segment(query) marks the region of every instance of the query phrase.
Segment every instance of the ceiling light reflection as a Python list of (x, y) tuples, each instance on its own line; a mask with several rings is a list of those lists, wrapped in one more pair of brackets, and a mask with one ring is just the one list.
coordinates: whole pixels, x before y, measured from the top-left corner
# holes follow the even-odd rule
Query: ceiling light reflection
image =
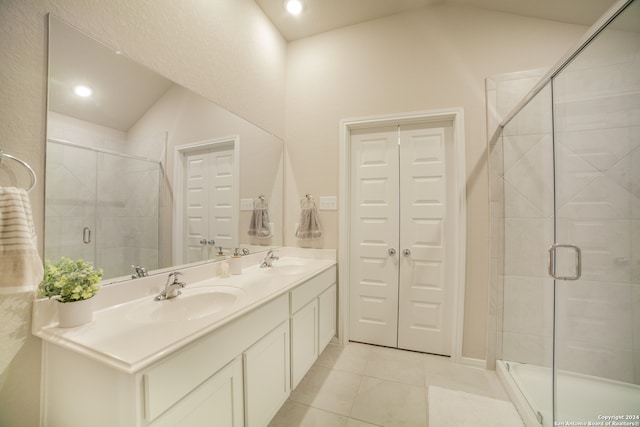
[(286, 10), (290, 13), (294, 15), (298, 15), (302, 10), (303, 6), (301, 1), (299, 0), (288, 0), (286, 3)]
[(74, 89), (75, 94), (82, 97), (88, 97), (92, 95), (92, 89), (87, 86), (81, 85), (77, 85)]

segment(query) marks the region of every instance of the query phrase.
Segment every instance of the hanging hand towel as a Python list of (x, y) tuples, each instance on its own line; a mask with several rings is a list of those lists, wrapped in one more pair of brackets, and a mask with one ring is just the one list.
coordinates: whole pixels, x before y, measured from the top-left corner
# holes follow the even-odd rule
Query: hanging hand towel
[(296, 233), (296, 238), (301, 240), (318, 239), (322, 237), (322, 230), (315, 204), (312, 198), (307, 197), (301, 201), (301, 210), (300, 219)]
[(0, 187), (0, 294), (11, 294), (35, 290), (42, 280), (44, 275), (43, 264), (37, 249), (37, 239), (33, 222), (31, 205), (26, 190), (13, 187)]
[(256, 200), (256, 204), (251, 217), (248, 234), (262, 239), (270, 238), (272, 234), (269, 222), (269, 217), (266, 202), (262, 197)]

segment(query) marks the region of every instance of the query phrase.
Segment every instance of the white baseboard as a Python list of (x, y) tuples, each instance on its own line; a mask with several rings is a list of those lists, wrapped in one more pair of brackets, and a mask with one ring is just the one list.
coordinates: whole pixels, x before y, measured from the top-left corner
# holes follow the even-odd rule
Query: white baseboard
[(479, 359), (466, 357), (461, 357), (458, 361), (459, 364), (466, 366), (482, 369), (487, 369), (487, 361), (483, 359)]

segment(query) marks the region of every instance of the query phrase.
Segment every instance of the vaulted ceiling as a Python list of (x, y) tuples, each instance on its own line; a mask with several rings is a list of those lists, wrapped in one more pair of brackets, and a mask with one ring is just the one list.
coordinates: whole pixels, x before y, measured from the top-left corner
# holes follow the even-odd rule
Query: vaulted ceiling
[[(128, 129), (153, 102), (167, 90), (171, 82), (124, 58), (118, 58), (113, 51), (101, 45), (89, 37), (78, 37), (78, 32), (54, 20), (52, 25), (55, 35), (51, 40), (50, 65), (50, 110), (124, 131)], [(338, 28), (431, 5), (444, 4), (461, 4), (539, 18), (591, 26), (616, 0), (304, 0), (305, 8), (302, 14), (296, 17), (288, 15), (284, 8), (284, 0), (255, 0), (269, 18), (287, 40), (294, 40)], [(91, 76), (90, 80), (96, 96), (78, 103), (77, 99), (69, 94), (68, 88), (86, 79)], [(123, 103), (120, 97), (127, 99), (134, 87), (137, 94), (135, 102), (127, 101)], [(110, 108), (111, 115), (103, 114), (104, 105), (124, 105), (119, 108)], [(126, 80), (121, 77), (124, 72), (127, 76)]]
[(614, 4), (617, 0), (304, 0), (304, 10), (299, 16), (291, 16), (284, 9), (284, 0), (255, 0), (286, 40), (291, 41), (342, 27), (431, 5), (444, 4), (459, 4), (537, 18), (587, 26), (591, 25)]

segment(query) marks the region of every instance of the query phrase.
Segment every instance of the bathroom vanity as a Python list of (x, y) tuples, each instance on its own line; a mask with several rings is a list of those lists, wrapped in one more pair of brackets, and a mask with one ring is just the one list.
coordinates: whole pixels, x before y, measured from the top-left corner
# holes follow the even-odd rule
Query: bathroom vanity
[(256, 265), (244, 269), (243, 274), (226, 278), (214, 277), (190, 283), (188, 271), (184, 270), (188, 285), (180, 296), (168, 301), (153, 301), (153, 295), (115, 304), (95, 312), (93, 323), (75, 328), (61, 329), (54, 323), (33, 331), (44, 340), (42, 422), (43, 426), (266, 426), (336, 332), (336, 259), (318, 259), (284, 256), (269, 268), (260, 268)]

